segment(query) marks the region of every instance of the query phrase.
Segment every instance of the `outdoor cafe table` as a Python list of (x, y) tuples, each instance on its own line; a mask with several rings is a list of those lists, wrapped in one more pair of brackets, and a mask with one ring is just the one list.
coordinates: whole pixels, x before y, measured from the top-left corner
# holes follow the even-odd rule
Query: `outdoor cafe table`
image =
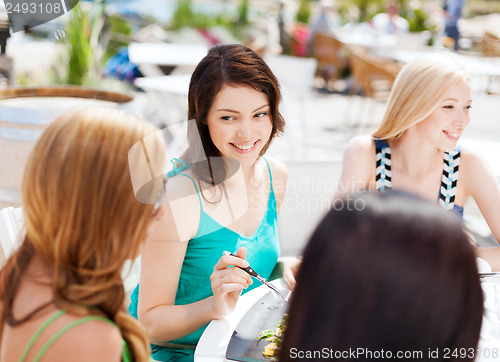
[(188, 65), (193, 66), (197, 65), (202, 58), (207, 55), (208, 48), (204, 45), (192, 44), (160, 43), (130, 43), (128, 47), (130, 61), (135, 64), (139, 65), (144, 64), (150, 64), (162, 66), (179, 66)]
[(422, 51), (409, 51), (393, 49), (389, 51), (385, 50), (378, 53), (378, 55), (388, 57), (400, 62), (406, 63), (423, 55), (432, 54), (441, 54), (448, 57), (464, 67), (466, 71), (470, 73), (473, 76), (487, 76), (500, 77), (500, 66), (492, 64), (464, 55), (445, 50), (435, 50), (430, 48)]
[[(212, 321), (208, 326), (202, 336), (196, 348), (194, 358), (195, 362), (215, 362), (230, 361), (225, 356), (227, 347), (234, 331), (239, 322), (247, 311), (262, 297), (270, 291), (267, 287), (263, 285), (251, 291), (240, 297), (233, 313), (224, 318)], [(485, 297), (485, 311), (478, 348), (480, 352), (476, 356), (476, 362), (491, 362), (500, 360), (500, 320), (496, 317), (495, 306), (494, 285), (500, 285), (500, 277), (483, 279), (482, 286)], [(279, 279), (272, 282), (278, 289), (284, 289), (285, 285), (283, 279)]]
[(173, 75), (158, 76), (144, 77), (139, 77), (134, 81), (134, 85), (147, 91), (158, 91), (167, 93), (171, 93), (179, 96), (183, 96), (187, 97), (188, 93), (191, 76), (190, 74), (177, 74)]
[(394, 35), (386, 34), (381, 34), (381, 35), (370, 33), (353, 33), (341, 32), (336, 35), (337, 39), (345, 45), (352, 46), (360, 46), (368, 48), (387, 49), (392, 49), (397, 45), (398, 41), (398, 37)]
[(172, 75), (155, 76), (145, 77), (139, 77), (134, 81), (134, 85), (144, 90), (150, 96), (156, 110), (160, 114), (163, 121), (167, 124), (171, 124), (180, 122), (186, 119), (187, 113), (187, 99), (191, 75), (189, 74), (174, 74)]

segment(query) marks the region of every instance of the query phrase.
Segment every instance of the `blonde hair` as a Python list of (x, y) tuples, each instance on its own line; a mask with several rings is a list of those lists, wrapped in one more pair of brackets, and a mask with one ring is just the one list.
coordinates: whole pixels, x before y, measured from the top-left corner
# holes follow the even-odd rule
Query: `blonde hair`
[(399, 138), (407, 129), (428, 117), (434, 110), (454, 85), (461, 80), (470, 81), (470, 76), (463, 67), (455, 63), (452, 58), (441, 55), (428, 55), (416, 59), (406, 64), (399, 73), (392, 88), (385, 113), (376, 131), (371, 135), (375, 138), (388, 140)]
[(124, 291), (120, 272), (124, 262), (138, 255), (140, 246), (150, 224), (153, 205), (139, 202), (135, 198), (129, 173), (128, 151), (138, 141), (157, 130), (153, 125), (115, 109), (99, 108), (73, 111), (64, 114), (54, 121), (40, 137), (31, 154), (26, 167), (21, 189), (27, 234), (19, 251), (11, 257), (2, 274), (3, 286), (0, 296), (4, 306), (3, 321), (12, 321), (11, 310), (14, 295), (22, 275), (32, 256), (37, 254), (52, 271), (54, 302), (59, 308), (82, 315), (92, 313), (88, 307), (95, 307), (118, 326), (135, 360), (149, 360), (149, 343), (145, 333), (136, 320), (126, 314), (124, 307)]

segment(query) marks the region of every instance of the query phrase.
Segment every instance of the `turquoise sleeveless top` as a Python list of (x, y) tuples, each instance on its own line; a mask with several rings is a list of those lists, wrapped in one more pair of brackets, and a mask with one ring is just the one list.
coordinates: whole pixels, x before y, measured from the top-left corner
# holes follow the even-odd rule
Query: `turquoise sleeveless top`
[[(272, 175), (268, 162), (264, 159), (267, 163), (271, 184), (266, 213), (254, 234), (248, 237), (237, 233), (225, 227), (216, 221), (204, 211), (198, 188), (192, 177), (181, 172), (189, 167), (183, 161), (175, 160), (183, 165), (169, 172), (169, 176), (182, 175), (191, 179), (198, 193), (201, 211), (198, 230), (193, 239), (189, 240), (182, 267), (175, 300), (175, 305), (184, 305), (193, 303), (213, 295), (211, 287), (210, 276), (213, 272), (213, 268), (226, 250), (234, 253), (241, 247), (245, 247), (247, 251), (247, 260), (257, 273), (268, 279), (277, 262), (279, 253), (279, 244), (277, 230), (277, 219), (276, 200), (272, 184)], [(194, 353), (194, 348), (207, 326), (206, 325), (188, 336), (169, 342), (175, 344), (185, 345), (183, 349), (175, 349), (152, 345), (153, 358), (162, 361), (176, 359), (175, 355), (188, 355), (186, 360), (191, 360)], [(131, 294), (130, 314), (137, 318), (138, 291), (139, 284)], [(259, 282), (254, 279), (254, 283), (242, 292), (245, 293), (259, 286)], [(181, 360), (185, 360), (179, 356)]]
[[(44, 344), (35, 357), (33, 361), (35, 362), (39, 361), (52, 344), (65, 333), (69, 330), (81, 324), (89, 321), (98, 320), (106, 322), (116, 326), (113, 322), (106, 318), (98, 316), (88, 316), (83, 318), (67, 325), (55, 334)], [(48, 326), (58, 318), (64, 314), (65, 310), (60, 310), (49, 318), (49, 319), (40, 326), (31, 338), (26, 348), (20, 358), (18, 362), (24, 362), (29, 352), (37, 339)], [(132, 357), (124, 340), (122, 340), (122, 362), (132, 362)]]

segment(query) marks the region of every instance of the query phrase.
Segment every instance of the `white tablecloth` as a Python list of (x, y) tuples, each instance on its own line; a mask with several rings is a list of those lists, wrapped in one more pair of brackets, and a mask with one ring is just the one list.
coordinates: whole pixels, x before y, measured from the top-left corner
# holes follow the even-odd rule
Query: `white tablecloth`
[(131, 62), (138, 65), (143, 64), (151, 64), (168, 66), (191, 65), (197, 65), (201, 59), (207, 55), (208, 49), (205, 45), (191, 44), (159, 43), (131, 43), (128, 48), (129, 52), (129, 58)]
[(500, 76), (500, 66), (495, 65), (463, 55), (446, 50), (438, 50), (430, 48), (424, 51), (409, 51), (393, 49), (389, 51), (380, 52), (380, 55), (389, 57), (401, 62), (406, 63), (423, 55), (432, 54), (440, 54), (449, 58), (464, 67), (466, 71), (470, 73), (473, 76)]
[[(195, 362), (213, 362), (228, 361), (225, 357), (226, 349), (233, 333), (238, 323), (245, 313), (251, 307), (262, 297), (271, 290), (263, 285), (240, 297), (240, 298), (233, 313), (222, 319), (212, 321), (206, 329), (199, 342), (195, 351)], [(279, 289), (286, 289), (287, 287), (283, 279), (270, 282)]]
[(146, 91), (157, 91), (169, 93), (187, 97), (189, 89), (189, 85), (191, 77), (191, 74), (178, 74), (174, 75), (157, 76), (145, 77), (141, 77), (136, 79), (134, 83), (137, 87), (144, 89)]

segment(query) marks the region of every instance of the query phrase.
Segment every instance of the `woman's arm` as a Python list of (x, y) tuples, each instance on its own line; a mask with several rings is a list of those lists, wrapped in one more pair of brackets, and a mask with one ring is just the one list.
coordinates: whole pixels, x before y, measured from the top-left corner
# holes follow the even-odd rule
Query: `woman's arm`
[[(288, 177), (288, 170), (286, 166), (282, 161), (267, 157), (273, 177), (273, 190), (274, 188), (277, 204), (277, 212), (279, 215), (280, 207), (285, 195), (286, 188)], [(282, 264), (282, 274), (284, 279), (292, 290), (295, 286), (296, 282), (295, 277), (297, 271), (300, 264), (300, 260), (294, 257), (280, 257), (277, 262)]]
[(342, 166), (341, 176), (337, 187), (337, 191), (334, 197), (334, 201), (345, 197), (345, 196), (357, 191), (365, 190), (368, 188), (371, 176), (374, 174), (376, 165), (375, 164), (375, 147), (371, 136), (354, 136), (349, 142), (344, 152)]
[(234, 304), (242, 289), (247, 287), (251, 280), (250, 276), (238, 268), (229, 268), (229, 265), (249, 266), (245, 259), (222, 257), (215, 268), (211, 279), (214, 296), (205, 299), (188, 305), (175, 305), (175, 298), (182, 265), (189, 241), (195, 234), (198, 227), (200, 211), (198, 196), (195, 194), (163, 204), (164, 214), (160, 220), (156, 220), (157, 225), (154, 231), (143, 246), (141, 265), (141, 275), (139, 293), (138, 318), (145, 328), (151, 342), (159, 342), (177, 339), (185, 336), (195, 331), (213, 319), (220, 318), (233, 308)]
[[(465, 152), (464, 154), (467, 167), (463, 176), (465, 178), (467, 191), (475, 200), (494, 237), (499, 241), (500, 239), (500, 184), (494, 175), (482, 159), (473, 153)], [(487, 261), (495, 271), (500, 271), (500, 246), (493, 248), (483, 248), (477, 249), (477, 255)]]
[(279, 215), (280, 208), (283, 201), (286, 190), (287, 183), (288, 177), (288, 169), (284, 162), (270, 157), (265, 157), (268, 161), (270, 166), (273, 179), (273, 189), (275, 194), (277, 205), (277, 214)]

